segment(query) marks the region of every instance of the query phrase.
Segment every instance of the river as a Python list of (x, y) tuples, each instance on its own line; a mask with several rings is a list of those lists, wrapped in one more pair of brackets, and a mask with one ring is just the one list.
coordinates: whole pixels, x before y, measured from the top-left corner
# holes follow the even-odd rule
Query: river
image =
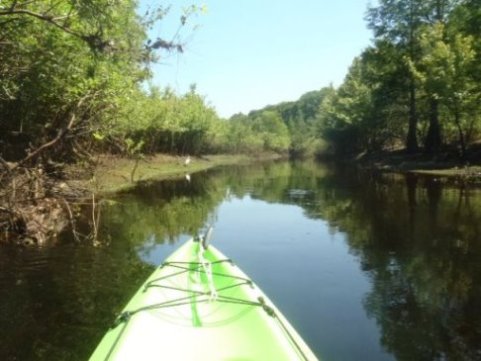
[[(421, 360), (481, 360), (481, 190), (462, 184), (425, 176), (384, 174), (309, 162), (298, 163), (279, 162), (275, 163), (218, 168), (177, 180), (145, 183), (134, 190), (104, 201), (101, 209), (97, 241), (74, 242), (68, 235), (51, 245), (40, 247), (1, 246), (0, 251), (0, 360), (86, 360), (115, 317), (142, 282), (163, 259), (187, 239), (210, 223), (214, 228), (213, 244), (235, 261), (272, 298), (321, 360)], [(91, 219), (86, 208), (85, 224)]]

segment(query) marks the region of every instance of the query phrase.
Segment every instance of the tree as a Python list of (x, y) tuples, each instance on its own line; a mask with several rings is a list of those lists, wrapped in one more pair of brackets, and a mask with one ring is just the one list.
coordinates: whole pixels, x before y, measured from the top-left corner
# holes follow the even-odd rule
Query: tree
[[(423, 57), (418, 70), (414, 69), (416, 75), (426, 89), (431, 98), (431, 107), (435, 101), (437, 114), (437, 107), (439, 103), (447, 107), (457, 129), (462, 159), (466, 154), (466, 134), (470, 127), (464, 124), (463, 118), (466, 111), (474, 102), (476, 98), (476, 86), (471, 76), (475, 58), (475, 52), (473, 48), (473, 38), (458, 33), (446, 35), (445, 25), (439, 23), (426, 29), (421, 38)], [(431, 152), (437, 144), (433, 137), (441, 137), (432, 133), (434, 127), (430, 124), (431, 133), (428, 131), (426, 146)]]
[[(442, 131), (439, 118), (439, 98), (434, 89), (428, 85), (433, 85), (428, 83), (426, 88), (428, 97), (429, 107), (429, 125), (424, 146), (427, 153), (435, 153), (439, 151), (442, 143)], [(433, 0), (431, 3), (431, 8), (429, 14), (431, 18), (427, 29), (438, 29), (438, 35), (437, 39), (446, 40), (446, 35), (444, 31), (448, 16), (459, 1), (457, 0)], [(422, 55), (421, 63), (425, 63), (425, 57), (430, 55), (425, 54), (424, 51), (426, 43), (424, 30), (421, 36), (421, 44), (420, 51)]]
[[(117, 4), (107, 1), (73, 3), (65, 1), (35, 1), (25, 2), (11, 1), (0, 8), (0, 21), (3, 21), (0, 60), (7, 85), (0, 90), (0, 111), (4, 120), (4, 137), (13, 132), (24, 134), (33, 149), (27, 150), (27, 158), (33, 160), (33, 154), (40, 155), (34, 148), (45, 150), (60, 147), (66, 152), (50, 152), (50, 156), (59, 155), (64, 158), (77, 148), (75, 144), (80, 134), (86, 134), (111, 115), (119, 99), (130, 87), (147, 76), (143, 65), (145, 50), (143, 45), (146, 38), (144, 30), (135, 12), (135, 2), (127, 1)], [(16, 157), (24, 157), (18, 151)]]
[[(375, 151), (380, 150), (392, 141), (393, 135), (395, 115), (387, 101), (392, 99), (386, 86), (391, 78), (388, 73), (390, 69), (384, 64), (393, 64), (385, 59), (388, 50), (380, 51), (375, 48), (368, 48), (359, 57), (355, 58), (342, 85), (335, 92), (331, 92), (329, 96), (325, 98), (320, 110), (321, 128), (324, 135), (335, 149), (335, 153), (342, 154), (351, 154), (366, 151)], [(388, 122), (391, 122), (392, 126), (388, 127)]]
[(263, 146), (264, 150), (271, 150), (279, 152), (284, 152), (288, 150), (290, 143), (289, 131), (279, 114), (273, 111), (264, 111), (252, 119), (252, 128), (255, 133), (259, 134), (263, 141)]
[[(121, 109), (134, 98), (140, 99), (142, 93), (140, 86), (150, 75), (148, 65), (157, 58), (156, 49), (183, 51), (178, 38), (168, 41), (163, 39), (147, 40), (147, 31), (167, 13), (164, 8), (151, 9), (148, 15), (141, 17), (137, 14), (137, 2), (133, 0), (120, 1), (102, 0), (91, 1), (45, 0), (22, 1), (7, 0), (0, 2), (0, 74), (2, 81), (0, 88), (0, 113), (3, 131), (0, 135), (0, 140), (4, 145), (5, 152), (12, 160), (24, 158), (23, 162), (32, 161), (52, 149), (46, 157), (68, 158), (76, 156), (87, 148), (92, 141), (92, 133), (97, 135), (96, 139), (104, 139), (110, 125), (122, 123), (115, 118), (122, 115)], [(180, 26), (184, 26), (188, 17), (196, 11), (198, 7), (190, 7), (182, 17)], [(21, 144), (11, 137), (20, 135), (25, 141)]]
[(408, 99), (408, 128), (406, 140), (406, 148), (408, 152), (414, 152), (418, 149), (417, 132), (418, 120), (417, 97), (417, 90), (414, 78), (407, 65), (410, 62), (417, 64), (418, 60), (419, 36), (419, 31), (426, 20), (428, 16), (426, 1), (422, 0), (379, 0), (379, 7), (373, 7), (369, 8), (367, 18), (369, 27), (373, 30), (376, 39), (388, 41), (396, 45), (399, 57), (406, 61), (402, 65), (404, 76), (407, 80), (406, 84), (403, 84), (403, 89), (409, 94)]
[(320, 146), (321, 141), (317, 138), (318, 134), (317, 130), (318, 126), (319, 107), (327, 92), (327, 87), (320, 90), (310, 91), (304, 94), (296, 101), (284, 102), (274, 105), (267, 106), (259, 110), (251, 111), (249, 117), (254, 118), (267, 111), (272, 111), (279, 114), (283, 122), (287, 125), (290, 139), (289, 151), (291, 156), (300, 158), (314, 155)]

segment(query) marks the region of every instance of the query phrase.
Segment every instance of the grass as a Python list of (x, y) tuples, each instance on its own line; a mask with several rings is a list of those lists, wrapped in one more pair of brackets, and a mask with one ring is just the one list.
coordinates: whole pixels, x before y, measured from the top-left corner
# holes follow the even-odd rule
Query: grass
[(199, 157), (191, 157), (189, 164), (185, 164), (186, 157), (175, 156), (163, 154), (159, 154), (153, 156), (145, 157), (137, 161), (133, 159), (109, 155), (103, 155), (98, 157), (98, 165), (95, 169), (92, 177), (79, 176), (81, 172), (78, 168), (70, 170), (69, 183), (72, 187), (84, 189), (97, 194), (109, 194), (134, 188), (138, 183), (143, 181), (185, 177), (185, 175), (201, 171), (218, 166), (223, 165), (243, 164), (255, 161), (280, 158), (278, 155), (266, 154), (254, 158), (246, 155), (210, 155)]

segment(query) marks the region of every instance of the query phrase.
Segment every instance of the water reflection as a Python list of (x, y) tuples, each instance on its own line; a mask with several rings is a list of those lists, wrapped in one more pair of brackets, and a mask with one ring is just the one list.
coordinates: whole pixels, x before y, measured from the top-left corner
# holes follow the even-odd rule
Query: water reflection
[[(114, 316), (149, 272), (184, 239), (197, 232), (208, 223), (215, 224), (222, 249), (236, 258), (288, 315), (318, 354), (328, 360), (481, 360), (481, 192), (430, 177), (387, 175), (328, 165), (282, 162), (270, 164), (220, 168), (177, 180), (145, 184), (130, 192), (122, 194), (103, 206), (98, 247), (66, 242), (49, 248), (37, 249), (0, 248), (0, 358), (4, 360), (82, 360), (87, 357)], [(283, 263), (289, 258), (289, 268)]]
[(446, 186), (432, 178), (419, 178), (412, 175), (405, 176), (404, 183), (395, 177), (384, 176), (374, 177), (370, 174), (358, 174), (357, 177), (345, 177), (349, 181), (339, 193), (338, 186), (326, 183), (314, 207), (309, 207), (310, 213), (316, 212), (346, 234), (349, 246), (360, 258), (363, 268), (371, 276), (372, 288), (365, 300), (365, 309), (371, 317), (375, 318), (381, 329), (383, 346), (399, 360), (481, 360), (481, 271), (481, 240), (480, 236), (481, 206), (481, 195), (478, 191)]
[(154, 269), (140, 261), (135, 251), (126, 244), (112, 243), (110, 247), (98, 248), (69, 244), (46, 248), (25, 248), (1, 247), (0, 255), (0, 360), (86, 360), (96, 343), (112, 320), (112, 314), (119, 312), (121, 305), (126, 302), (139, 283)]
[(108, 203), (104, 209), (101, 225), (101, 240), (113, 239), (132, 243), (142, 248), (147, 244), (163, 243), (165, 242), (174, 243), (181, 234), (191, 235), (196, 233), (208, 219), (213, 209), (218, 206), (224, 197), (225, 190), (216, 188), (215, 182), (210, 182), (208, 178), (198, 175), (190, 181), (184, 180), (170, 180), (158, 183), (148, 183), (140, 186), (133, 191), (121, 195), (112, 202)]

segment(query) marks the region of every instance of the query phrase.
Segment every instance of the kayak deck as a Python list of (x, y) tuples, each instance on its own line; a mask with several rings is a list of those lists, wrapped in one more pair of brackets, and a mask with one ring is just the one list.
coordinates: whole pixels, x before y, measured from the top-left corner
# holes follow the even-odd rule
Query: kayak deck
[(211, 245), (206, 251), (199, 243), (190, 240), (170, 256), (147, 280), (131, 300), (98, 346), (90, 360), (219, 360), (318, 360), (312, 352), (280, 312), (242, 271), (221, 253)]

